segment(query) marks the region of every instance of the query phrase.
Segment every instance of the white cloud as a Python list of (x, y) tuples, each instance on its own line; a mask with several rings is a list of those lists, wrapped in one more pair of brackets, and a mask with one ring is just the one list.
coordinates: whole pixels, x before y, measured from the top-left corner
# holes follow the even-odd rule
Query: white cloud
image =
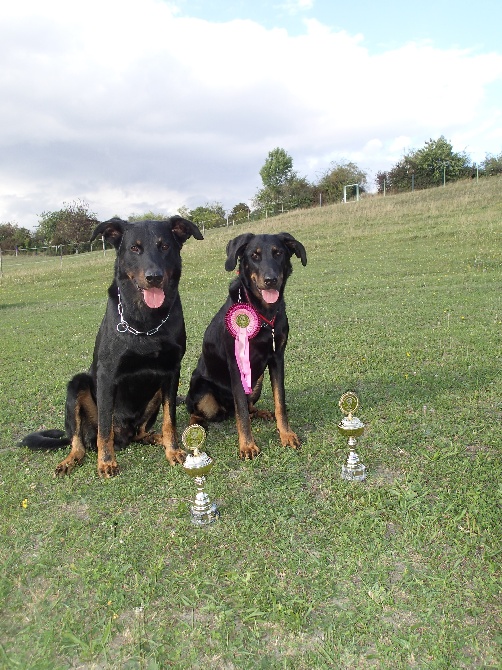
[(288, 0), (278, 5), (278, 8), (282, 9), (293, 15), (305, 11), (312, 10), (314, 6), (314, 0)]
[(21, 225), (35, 225), (40, 211), (60, 208), (62, 202), (83, 197), (100, 218), (147, 209), (174, 211), (183, 203), (191, 206), (217, 200), (229, 209), (238, 202), (250, 200), (260, 185), (259, 171), (269, 151), (279, 145), (292, 154), (295, 170), (312, 178), (332, 161), (344, 157), (373, 172), (390, 167), (407, 149), (421, 146), (428, 139), (443, 134), (457, 144), (454, 148), (480, 154), (500, 152), (500, 101), (490, 97), (502, 78), (502, 55), (440, 50), (427, 43), (413, 43), (373, 56), (364, 45), (364, 36), (333, 31), (316, 20), (305, 21), (305, 34), (292, 36), (282, 29), (268, 30), (249, 19), (218, 23), (181, 17), (174, 6), (157, 0), (95, 0), (71, 2), (20, 0), (3, 10), (0, 36), (0, 221), (15, 220)]

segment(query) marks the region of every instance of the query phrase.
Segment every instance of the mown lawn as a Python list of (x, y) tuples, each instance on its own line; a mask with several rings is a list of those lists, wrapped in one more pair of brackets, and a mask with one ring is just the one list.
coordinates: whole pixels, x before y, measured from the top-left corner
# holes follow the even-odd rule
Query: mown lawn
[[(263, 454), (254, 461), (239, 461), (235, 425), (231, 421), (212, 426), (205, 446), (216, 462), (207, 490), (220, 506), (221, 518), (208, 529), (191, 526), (188, 509), (195, 487), (180, 467), (169, 467), (159, 447), (134, 445), (118, 454), (122, 475), (109, 481), (98, 479), (94, 453), (69, 479), (54, 479), (51, 472), (66, 452), (33, 452), (14, 446), (21, 436), (42, 426), (63, 427), (65, 387), (69, 378), (89, 365), (113, 267), (113, 251), (4, 267), (0, 290), (0, 426), (0, 493), (2, 541), (0, 545), (0, 668), (61, 669), (260, 668), (306, 670), (325, 668), (498, 668), (500, 661), (501, 467), (502, 181), (495, 179), (287, 214), (250, 226), (258, 232), (290, 231), (306, 246), (309, 262), (304, 269), (296, 258), (286, 293), (291, 330), (286, 359), (286, 383), (290, 422), (304, 442), (299, 452), (280, 447), (274, 425), (257, 421), (253, 429)], [(188, 337), (180, 393), (186, 392), (205, 327), (225, 297), (230, 277), (223, 268), (226, 242), (249, 227), (208, 231), (204, 242), (186, 242), (181, 287)], [(368, 470), (367, 482), (352, 485), (339, 478), (348, 448), (335, 427), (342, 416), (337, 401), (346, 390), (355, 390), (361, 402), (357, 413), (367, 426), (357, 449)], [(187, 412), (178, 408), (179, 430), (187, 426)], [(272, 407), (269, 387), (259, 404)]]

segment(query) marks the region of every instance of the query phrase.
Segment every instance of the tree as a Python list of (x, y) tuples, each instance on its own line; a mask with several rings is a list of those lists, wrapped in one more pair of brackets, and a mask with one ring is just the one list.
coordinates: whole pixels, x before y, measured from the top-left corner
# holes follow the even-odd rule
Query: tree
[(293, 171), (293, 162), (291, 157), (284, 149), (276, 148), (270, 152), (264, 164), (259, 173), (261, 177), (264, 188), (279, 189), (295, 175)]
[(8, 222), (9, 223), (0, 224), (0, 248), (3, 250), (13, 250), (19, 247), (27, 247), (31, 245), (32, 234), (28, 229), (20, 227), (17, 224)]
[(321, 193), (322, 198), (322, 202), (326, 204), (339, 202), (343, 199), (344, 186), (358, 184), (360, 192), (364, 192), (367, 185), (367, 174), (362, 170), (353, 162), (333, 162), (330, 167), (321, 177), (316, 186), (317, 193)]
[(259, 172), (262, 180), (263, 188), (258, 191), (253, 201), (254, 206), (259, 209), (273, 210), (278, 206), (284, 209), (286, 197), (285, 186), (297, 177), (293, 170), (293, 161), (290, 155), (282, 148), (276, 148), (270, 151), (266, 160)]
[(502, 174), (502, 152), (497, 156), (490, 154), (486, 154), (485, 160), (481, 163), (480, 167), (483, 173), (488, 176), (492, 176)]
[(96, 214), (89, 211), (89, 205), (80, 199), (71, 203), (63, 203), (63, 209), (53, 212), (45, 212), (40, 215), (40, 219), (37, 231), (37, 237), (43, 244), (52, 245), (77, 245), (83, 242), (89, 242), (97, 222)]
[(240, 223), (249, 218), (250, 214), (250, 209), (248, 205), (244, 203), (240, 203), (235, 205), (229, 214), (229, 218), (236, 223)]
[(454, 152), (451, 143), (447, 141), (445, 137), (441, 136), (436, 140), (431, 139), (420, 149), (412, 151), (401, 159), (387, 174), (386, 185), (395, 191), (409, 190), (413, 187), (417, 189), (427, 188), (440, 185), (448, 181), (454, 181), (467, 176), (471, 173), (472, 169), (469, 156), (464, 152)]
[(472, 169), (469, 157), (465, 152), (454, 152), (451, 143), (442, 135), (439, 139), (426, 142), (424, 147), (415, 152), (414, 158), (416, 162), (418, 179), (422, 187), (436, 186), (445, 183), (445, 181), (455, 181), (462, 177), (466, 177)]
[(211, 204), (207, 202), (205, 206), (200, 206), (188, 212), (188, 216), (186, 218), (199, 225), (203, 225), (205, 229), (219, 227), (225, 225), (226, 221), (225, 216), (225, 212), (221, 203), (216, 202)]
[(259, 210), (265, 210), (277, 213), (278, 212), (295, 208), (311, 206), (315, 197), (312, 187), (304, 177), (300, 177), (293, 171), (293, 161), (291, 157), (284, 149), (276, 148), (270, 152), (260, 172), (263, 188), (258, 191), (253, 200), (253, 206)]
[(306, 178), (295, 175), (282, 186), (282, 203), (287, 210), (299, 208), (307, 208), (312, 206), (316, 198), (315, 187), (308, 182)]
[(143, 214), (138, 214), (134, 213), (128, 216), (128, 222), (149, 221), (147, 220), (156, 221), (160, 221), (168, 219), (169, 215), (161, 213), (156, 213), (152, 211), (149, 211)]

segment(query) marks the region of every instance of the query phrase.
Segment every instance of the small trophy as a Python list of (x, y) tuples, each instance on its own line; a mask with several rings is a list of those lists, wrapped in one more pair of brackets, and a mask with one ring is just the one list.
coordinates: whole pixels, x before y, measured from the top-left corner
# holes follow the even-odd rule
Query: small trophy
[(350, 451), (346, 464), (342, 466), (341, 478), (351, 481), (364, 481), (366, 477), (366, 469), (365, 465), (361, 463), (358, 455), (355, 450), (357, 438), (363, 434), (365, 425), (361, 420), (353, 415), (359, 405), (358, 399), (355, 393), (351, 392), (347, 392), (340, 397), (339, 406), (342, 412), (346, 415), (337, 426), (339, 431), (348, 438), (348, 444)]
[(182, 440), (183, 444), (187, 450), (193, 450), (194, 454), (188, 454), (183, 465), (186, 473), (193, 478), (197, 487), (197, 493), (193, 504), (191, 507), (191, 519), (193, 524), (197, 526), (205, 526), (215, 521), (219, 514), (216, 504), (211, 503), (209, 496), (204, 490), (206, 478), (213, 466), (213, 459), (204, 452), (199, 451), (205, 441), (206, 433), (203, 427), (197, 424), (193, 424), (185, 429), (182, 435)]

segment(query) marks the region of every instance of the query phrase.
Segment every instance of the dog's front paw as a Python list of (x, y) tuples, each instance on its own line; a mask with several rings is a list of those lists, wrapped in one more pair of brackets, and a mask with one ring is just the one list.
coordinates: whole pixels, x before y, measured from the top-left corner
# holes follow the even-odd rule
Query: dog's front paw
[(284, 447), (288, 446), (294, 449), (298, 449), (301, 444), (300, 440), (294, 432), (290, 431), (284, 431), (280, 433), (280, 437), (281, 443)]
[(186, 452), (179, 448), (166, 448), (166, 458), (171, 465), (183, 464), (186, 458)]
[(61, 462), (55, 469), (54, 473), (54, 477), (63, 477), (70, 474), (77, 466), (81, 464), (81, 460), (76, 459), (68, 457)]
[(244, 460), (248, 459), (252, 459), (256, 457), (260, 454), (260, 448), (253, 442), (240, 447), (239, 454), (240, 458)]
[(113, 461), (107, 462), (98, 461), (98, 465), (97, 469), (98, 471), (98, 475), (103, 478), (110, 478), (118, 475), (120, 471), (117, 463), (114, 459)]

